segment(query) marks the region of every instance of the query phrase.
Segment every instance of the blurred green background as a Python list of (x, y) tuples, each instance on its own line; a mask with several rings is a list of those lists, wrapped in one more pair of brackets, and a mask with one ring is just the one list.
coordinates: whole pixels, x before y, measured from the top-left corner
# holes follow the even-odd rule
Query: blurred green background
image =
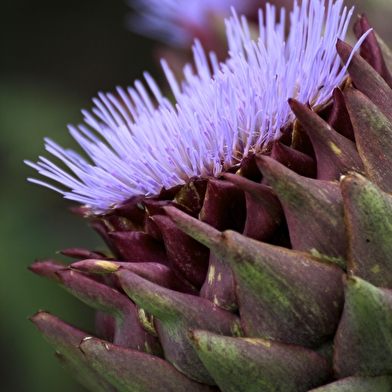
[[(46, 0), (20, 1), (2, 0), (0, 4), (1, 25), (0, 102), (0, 236), (1, 240), (0, 297), (0, 391), (7, 392), (84, 391), (59, 366), (51, 349), (27, 318), (41, 308), (82, 329), (92, 331), (93, 312), (59, 288), (35, 276), (25, 268), (36, 259), (60, 257), (54, 253), (61, 249), (76, 247), (98, 249), (103, 247), (101, 240), (81, 218), (74, 216), (67, 211), (69, 203), (53, 192), (27, 182), (26, 177), (35, 175), (34, 171), (22, 163), (23, 159), (36, 160), (39, 155), (44, 153), (43, 137), (48, 136), (65, 146), (75, 146), (66, 129), (66, 123), (76, 124), (82, 121), (81, 108), (91, 108), (91, 99), (99, 91), (112, 91), (116, 85), (128, 86), (146, 70), (157, 74), (151, 55), (154, 43), (148, 39), (131, 34), (125, 27), (123, 21), (129, 10), (123, 1), (95, 0), (56, 2)], [(388, 42), (392, 44), (392, 29), (389, 22), (392, 15), (390, 0), (358, 1), (353, 0), (347, 4), (356, 4), (358, 13), (367, 12), (372, 22)]]
[(61, 249), (76, 247), (98, 249), (104, 246), (99, 236), (89, 228), (86, 221), (68, 212), (68, 208), (71, 204), (55, 193), (25, 181), (28, 176), (36, 176), (32, 169), (23, 164), (23, 159), (36, 161), (39, 155), (44, 154), (43, 137), (48, 136), (65, 146), (75, 146), (65, 126), (69, 123), (77, 124), (82, 122), (81, 108), (91, 109), (91, 99), (100, 91), (112, 91), (116, 85), (128, 86), (146, 70), (156, 73), (150, 58), (153, 42), (142, 37), (132, 35), (124, 26), (124, 19), (129, 10), (124, 2), (104, 0), (64, 1), (2, 1), (0, 3), (1, 26), (0, 101), (0, 257), (1, 262), (0, 275), (0, 391), (5, 392), (85, 391), (75, 383), (58, 364), (50, 347), (27, 318), (40, 309), (44, 309), (72, 324), (88, 331), (92, 331), (93, 312), (57, 286), (34, 275), (25, 268), (36, 259), (55, 258), (70, 262), (54, 253)]

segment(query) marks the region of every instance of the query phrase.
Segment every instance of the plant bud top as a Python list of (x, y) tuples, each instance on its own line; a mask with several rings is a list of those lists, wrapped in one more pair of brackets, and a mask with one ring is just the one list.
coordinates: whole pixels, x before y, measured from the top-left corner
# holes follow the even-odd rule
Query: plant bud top
[(285, 9), (281, 10), (278, 24), (274, 6), (267, 5), (265, 14), (259, 10), (259, 38), (253, 41), (245, 17), (239, 18), (235, 12), (226, 23), (229, 52), (227, 61), (219, 65), (213, 53), (207, 58), (199, 42), (194, 45), (194, 68), (188, 64), (184, 69), (184, 81), (179, 85), (166, 62), (161, 62), (177, 104), (173, 105), (162, 93), (150, 75), (144, 74), (150, 93), (139, 80), (126, 90), (118, 88), (116, 94), (101, 94), (93, 100), (96, 106), (91, 113), (82, 110), (87, 125), (69, 126), (71, 134), (86, 152), (89, 160), (73, 151), (63, 148), (46, 138), (46, 149), (67, 166), (70, 173), (42, 156), (37, 164), (26, 162), (42, 175), (63, 185), (67, 191), (35, 179), (29, 180), (60, 192), (64, 197), (87, 205), (96, 213), (102, 212), (135, 195), (155, 196), (163, 189), (169, 189), (185, 183), (192, 177), (216, 177), (241, 161), (250, 154), (264, 151), (267, 145), (281, 136), (281, 128), (293, 120), (294, 116), (287, 101), (290, 97), (314, 106), (329, 102), (333, 88), (343, 81), (349, 61), (342, 69), (335, 47), (337, 38), (344, 39), (353, 10), (348, 11), (341, 0), (328, 2), (328, 7), (324, 7), (324, 0), (303, 0), (301, 7), (295, 2), (291, 13), (289, 35), (285, 37)]

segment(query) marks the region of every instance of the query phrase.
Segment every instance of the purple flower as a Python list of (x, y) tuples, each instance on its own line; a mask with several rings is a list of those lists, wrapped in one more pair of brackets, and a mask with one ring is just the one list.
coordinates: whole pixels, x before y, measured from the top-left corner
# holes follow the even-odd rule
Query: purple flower
[(156, 196), (163, 188), (169, 189), (184, 183), (192, 177), (217, 177), (252, 153), (262, 152), (270, 142), (281, 137), (281, 128), (293, 120), (294, 116), (286, 101), (292, 97), (313, 107), (330, 101), (332, 89), (340, 84), (346, 75), (346, 67), (342, 68), (335, 47), (337, 38), (344, 39), (353, 10), (347, 11), (342, 0), (330, 1), (325, 9), (323, 0), (304, 0), (301, 7), (295, 1), (293, 11), (290, 15), (290, 32), (285, 40), (285, 10), (280, 11), (280, 23), (276, 23), (275, 7), (268, 5), (265, 16), (260, 10), (259, 40), (253, 40), (245, 18), (238, 18), (236, 13), (226, 22), (229, 47), (229, 59), (219, 65), (213, 53), (207, 58), (197, 40), (193, 48), (195, 67), (188, 65), (184, 68), (184, 81), (179, 85), (166, 63), (162, 64), (177, 103), (173, 105), (162, 93), (149, 74), (144, 74), (150, 93), (139, 80), (128, 90), (117, 88), (117, 94), (99, 94), (99, 98), (93, 100), (96, 106), (91, 113), (83, 111), (87, 126), (70, 127), (71, 134), (83, 148), (92, 161), (87, 161), (76, 152), (64, 149), (46, 138), (46, 149), (69, 167), (71, 174), (42, 156), (37, 164), (26, 162), (41, 174), (59, 183), (70, 190), (62, 190), (44, 182), (33, 179), (28, 180), (61, 192), (64, 197), (90, 206), (95, 213), (102, 212), (134, 195)]
[(230, 13), (230, 6), (233, 6), (239, 13), (246, 13), (255, 9), (255, 0), (233, 0), (231, 1), (223, 0), (128, 0), (128, 4), (139, 12), (128, 17), (127, 22), (127, 26), (133, 31), (159, 40), (174, 46), (188, 46), (194, 38), (194, 33), (198, 31), (200, 32), (210, 28), (211, 17), (225, 16)]

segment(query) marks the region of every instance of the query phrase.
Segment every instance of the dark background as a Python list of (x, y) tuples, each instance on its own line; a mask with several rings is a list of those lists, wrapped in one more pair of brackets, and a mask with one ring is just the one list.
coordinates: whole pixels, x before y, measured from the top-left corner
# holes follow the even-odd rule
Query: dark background
[(1, 51), (0, 98), (0, 184), (0, 391), (49, 392), (85, 391), (70, 378), (57, 362), (53, 350), (27, 318), (41, 308), (82, 329), (92, 331), (93, 312), (52, 282), (48, 282), (34, 275), (25, 268), (37, 258), (61, 258), (55, 252), (61, 249), (76, 247), (98, 249), (103, 247), (101, 240), (88, 226), (84, 220), (69, 213), (66, 208), (71, 204), (55, 193), (26, 181), (27, 176), (37, 176), (33, 170), (23, 164), (23, 159), (36, 161), (39, 155), (44, 154), (43, 137), (48, 136), (65, 146), (74, 146), (66, 127), (68, 123), (76, 124), (82, 122), (81, 108), (92, 108), (91, 98), (99, 91), (113, 91), (116, 85), (128, 86), (146, 70), (158, 74), (151, 59), (153, 41), (134, 35), (124, 27), (124, 18), (130, 10), (123, 1), (95, 0), (73, 1), (22, 0), (6, 1), (0, 0)]
[[(99, 249), (103, 247), (101, 240), (88, 226), (86, 222), (66, 211), (69, 203), (53, 192), (27, 182), (26, 177), (35, 175), (34, 171), (22, 163), (23, 159), (37, 160), (37, 156), (44, 153), (43, 137), (48, 136), (64, 146), (75, 146), (66, 129), (66, 123), (76, 124), (82, 121), (81, 108), (91, 109), (91, 99), (99, 91), (112, 91), (116, 85), (128, 86), (146, 70), (160, 77), (151, 56), (155, 43), (148, 39), (134, 35), (125, 29), (124, 20), (130, 9), (121, 1), (106, 0), (62, 1), (36, 0), (0, 0), (0, 7), (0, 173), (1, 177), (0, 188), (0, 391), (50, 392), (83, 391), (62, 369), (54, 357), (52, 348), (47, 344), (27, 318), (41, 308), (82, 329), (92, 331), (93, 312), (53, 283), (38, 278), (25, 268), (37, 258), (62, 258), (54, 253), (61, 249), (76, 247)], [(356, 1), (358, 14), (367, 11), (373, 24), (391, 44), (392, 29), (389, 22), (392, 16), (390, 0), (366, 1)]]

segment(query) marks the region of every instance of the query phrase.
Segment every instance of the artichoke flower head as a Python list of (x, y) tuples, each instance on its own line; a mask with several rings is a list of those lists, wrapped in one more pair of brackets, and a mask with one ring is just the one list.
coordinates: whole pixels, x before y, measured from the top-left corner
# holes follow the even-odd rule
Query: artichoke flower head
[(89, 219), (108, 245), (109, 253), (72, 248), (61, 253), (80, 260), (68, 266), (43, 259), (29, 268), (38, 275), (56, 282), (97, 311), (95, 333), (86, 333), (43, 311), (30, 318), (57, 351), (62, 365), (91, 391), (324, 391), (367, 390), (390, 391), (392, 383), (392, 247), (390, 239), (392, 234), (392, 98), (390, 66), (391, 52), (371, 29), (365, 16), (357, 22), (354, 29), (359, 40), (354, 49), (343, 42), (353, 10), (347, 10), (342, 1), (304, 0), (300, 6), (294, 1), (287, 34), (285, 9), (278, 14), (271, 4), (259, 13), (259, 38), (253, 39), (245, 17), (239, 17), (234, 10), (226, 25), (229, 50), (227, 61), (219, 63), (213, 53), (207, 57), (197, 40), (193, 48), (195, 64), (184, 67), (184, 79), (180, 84), (164, 60), (162, 65), (176, 103), (166, 98), (149, 74), (144, 75), (148, 89), (139, 80), (129, 89), (118, 88), (116, 93), (100, 94), (91, 113), (83, 110), (86, 125), (70, 126), (70, 131), (88, 158), (46, 139), (46, 150), (61, 162), (61, 167), (43, 156), (38, 163), (26, 162), (48, 180), (28, 179), (49, 188), (82, 205), (73, 211)]
[(90, 206), (94, 212), (103, 212), (135, 195), (156, 196), (163, 190), (185, 184), (190, 178), (217, 178), (251, 154), (264, 151), (271, 142), (281, 137), (283, 128), (287, 127), (295, 117), (288, 103), (289, 97), (314, 107), (330, 102), (333, 89), (341, 83), (346, 75), (347, 65), (342, 68), (335, 47), (337, 38), (344, 39), (353, 10), (348, 11), (341, 1), (324, 6), (324, 1), (304, 1), (301, 7), (295, 3), (290, 17), (290, 34), (285, 38), (285, 9), (280, 10), (280, 23), (276, 22), (276, 9), (269, 5), (265, 14), (260, 11), (260, 35), (257, 41), (252, 40), (245, 18), (239, 18), (234, 11), (227, 23), (227, 34), (230, 51), (228, 61), (218, 64), (212, 52), (209, 60), (196, 40), (194, 48), (194, 70), (190, 64), (184, 68), (184, 80), (180, 85), (174, 78), (166, 62), (161, 61), (176, 102), (175, 106), (164, 96), (152, 78), (145, 74), (150, 94), (139, 80), (127, 90), (118, 87), (117, 94), (101, 94), (93, 100), (96, 106), (91, 113), (83, 111), (87, 126), (70, 127), (71, 134), (87, 153), (89, 161), (73, 151), (65, 150), (50, 139), (46, 140), (46, 149), (70, 168), (72, 175), (42, 157), (38, 165), (30, 164), (41, 174), (65, 186), (69, 191), (57, 190), (67, 198)]

